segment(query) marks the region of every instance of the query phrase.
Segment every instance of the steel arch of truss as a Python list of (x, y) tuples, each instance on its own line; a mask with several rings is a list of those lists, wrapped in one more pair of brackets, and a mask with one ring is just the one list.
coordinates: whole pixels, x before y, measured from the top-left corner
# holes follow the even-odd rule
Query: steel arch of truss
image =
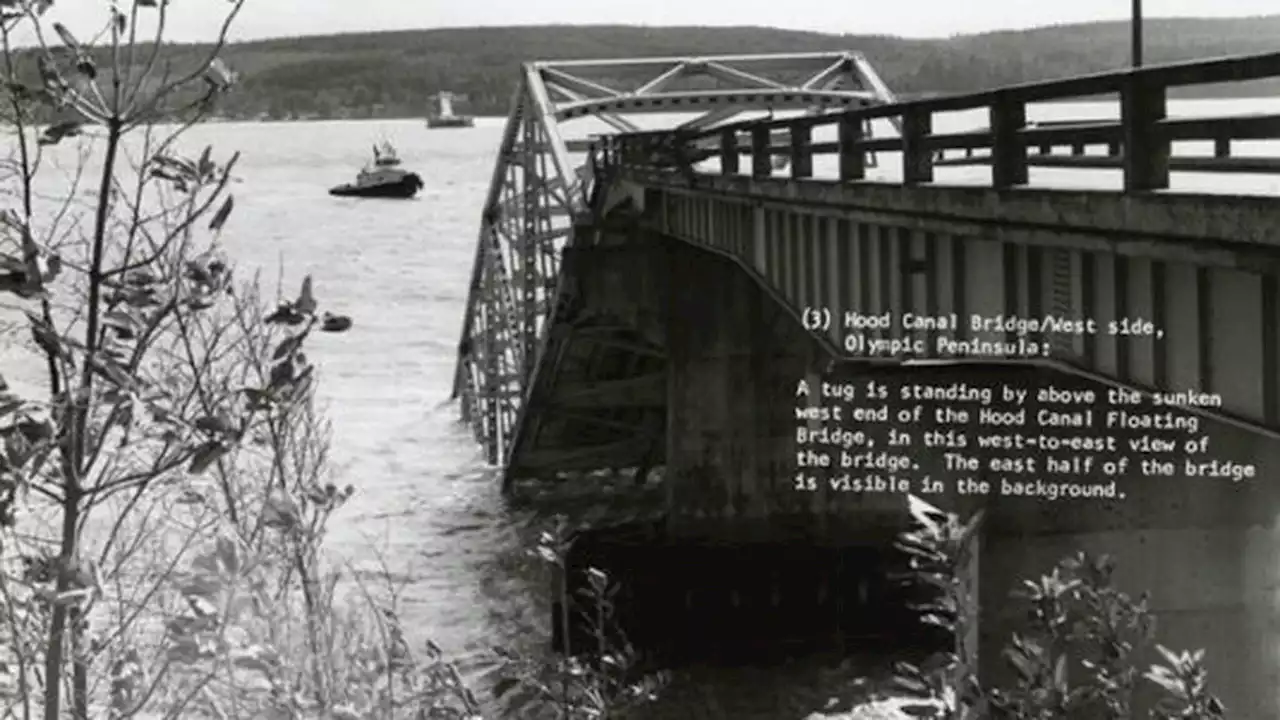
[[(575, 164), (572, 153), (586, 148), (563, 135), (561, 125), (581, 117), (595, 117), (621, 134), (639, 130), (627, 114), (701, 112), (697, 117), (681, 124), (679, 128), (712, 127), (746, 111), (802, 109), (815, 114), (863, 105), (895, 102), (893, 95), (860, 52), (811, 53), (535, 62), (524, 64), (503, 133), (482, 216), (462, 330), (452, 396), (460, 400), (462, 414), (485, 449), (489, 463), (505, 465), (521, 423), (522, 399), (538, 368), (545, 327), (559, 298), (560, 249), (573, 243), (572, 220), (585, 210), (594, 178), (588, 164)], [(672, 87), (691, 77), (719, 85), (711, 89), (679, 90)]]

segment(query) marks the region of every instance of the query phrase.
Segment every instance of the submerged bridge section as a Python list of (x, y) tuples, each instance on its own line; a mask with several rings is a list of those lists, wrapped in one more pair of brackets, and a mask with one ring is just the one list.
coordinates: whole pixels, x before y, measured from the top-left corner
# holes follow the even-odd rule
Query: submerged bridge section
[[(885, 614), (897, 599), (881, 587), (884, 559), (864, 559), (867, 549), (884, 548), (904, 520), (900, 495), (796, 491), (795, 389), (798, 379), (886, 377), (1085, 389), (1199, 393), (1222, 401), (1197, 408), (1217, 455), (1259, 467), (1260, 478), (1244, 482), (1127, 474), (1119, 478), (1126, 499), (1051, 502), (1007, 497), (947, 497), (949, 508), (989, 510), (977, 568), (982, 672), (999, 676), (999, 648), (1019, 622), (1002, 599), (1023, 578), (1037, 576), (1077, 548), (1113, 554), (1126, 590), (1151, 590), (1163, 645), (1206, 649), (1211, 678), (1236, 718), (1275, 717), (1280, 676), (1280, 492), (1268, 478), (1280, 464), (1280, 318), (1277, 303), (1280, 151), (1280, 113), (1231, 116), (1170, 113), (1170, 95), (1187, 86), (1241, 82), (1280, 75), (1280, 54), (1210, 60), (904, 102), (897, 101), (862, 56), (852, 54), (530, 64), (514, 101), (481, 230), (455, 388), (465, 416), (510, 489), (525, 484), (605, 484), (599, 471), (635, 470), (633, 486), (654, 489), (662, 520), (629, 530), (632, 545), (672, 548), (698, 567), (682, 570), (619, 548), (619, 536), (593, 538), (578, 560), (615, 564), (632, 583), (632, 627), (657, 636), (647, 605), (697, 616), (677, 632), (686, 638), (740, 620), (738, 631), (765, 616), (803, 619), (779, 630), (785, 639), (835, 637), (841, 650), (866, 638), (858, 607)], [(968, 319), (1050, 315), (1124, 325), (1139, 319), (1164, 333), (1048, 333), (972, 327)], [(958, 317), (960, 328), (848, 332), (845, 313)], [(591, 142), (577, 167), (561, 124), (590, 113), (616, 130)], [(671, 128), (640, 128), (624, 113), (700, 111), (700, 116)], [(941, 448), (917, 446), (914, 459), (940, 479), (949, 476)], [(800, 542), (814, 551), (762, 567), (763, 548)], [(730, 122), (735, 112), (802, 109), (803, 115)], [(1108, 101), (1116, 111), (1104, 118), (1070, 103)], [(872, 353), (870, 343), (905, 342), (911, 352)], [(665, 84), (692, 77), (704, 84), (684, 91)], [(1024, 354), (1028, 342), (1046, 349), (1037, 358)]]

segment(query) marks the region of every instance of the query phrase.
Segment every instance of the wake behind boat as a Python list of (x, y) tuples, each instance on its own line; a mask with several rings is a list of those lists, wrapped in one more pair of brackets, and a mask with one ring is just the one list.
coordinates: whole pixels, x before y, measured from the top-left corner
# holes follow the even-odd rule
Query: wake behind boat
[(355, 182), (333, 187), (328, 191), (331, 196), (408, 199), (413, 198), (424, 186), (424, 182), (418, 174), (406, 171), (400, 167), (400, 161), (393, 147), (385, 141), (380, 149), (376, 144), (373, 148), (374, 157), (373, 162), (360, 171)]

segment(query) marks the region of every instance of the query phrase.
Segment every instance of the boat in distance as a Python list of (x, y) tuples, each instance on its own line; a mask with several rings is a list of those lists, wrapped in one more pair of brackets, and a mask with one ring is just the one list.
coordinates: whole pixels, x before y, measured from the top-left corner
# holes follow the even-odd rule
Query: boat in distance
[(469, 115), (456, 114), (453, 109), (453, 102), (456, 96), (450, 92), (441, 92), (436, 96), (437, 102), (437, 109), (427, 116), (427, 126), (432, 129), (443, 128), (468, 128), (474, 126), (474, 118)]
[(391, 143), (384, 142), (381, 148), (373, 146), (374, 160), (359, 172), (355, 182), (336, 186), (329, 190), (330, 196), (347, 197), (411, 199), (425, 186), (422, 178), (416, 173), (407, 171), (400, 167), (400, 161)]

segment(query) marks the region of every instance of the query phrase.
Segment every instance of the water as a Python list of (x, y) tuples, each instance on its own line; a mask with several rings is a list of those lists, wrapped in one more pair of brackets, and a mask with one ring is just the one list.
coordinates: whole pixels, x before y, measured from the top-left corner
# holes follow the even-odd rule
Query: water
[[(321, 365), (320, 401), (328, 405), (334, 432), (333, 459), (342, 483), (354, 483), (359, 492), (331, 523), (330, 550), (375, 575), (383, 561), (402, 584), (401, 611), (417, 640), (430, 639), (462, 658), (494, 642), (519, 639), (543, 618), (525, 600), (534, 576), (515, 571), (525, 565), (514, 525), (503, 512), (494, 471), (486, 466), (470, 431), (459, 423), (456, 406), (448, 403), (479, 218), (496, 155), (502, 121), (482, 118), (475, 128), (428, 131), (421, 121), (223, 124), (200, 127), (189, 136), (192, 147), (208, 142), (243, 152), (232, 245), (240, 267), (257, 265), (272, 274), (284, 261), (286, 287), (297, 287), (292, 279), (311, 273), (321, 303), (356, 320), (351, 333), (317, 339), (309, 354)], [(328, 186), (348, 181), (370, 155), (373, 141), (384, 138), (394, 142), (405, 166), (423, 176), (427, 187), (412, 201), (334, 199), (324, 192)]]
[[(235, 212), (228, 229), (228, 244), (242, 274), (257, 269), (273, 280), (283, 260), (287, 288), (305, 274), (314, 275), (317, 296), (326, 307), (353, 316), (356, 326), (346, 335), (317, 337), (309, 353), (322, 367), (321, 395), (334, 425), (333, 457), (342, 483), (353, 483), (360, 491), (332, 522), (330, 550), (366, 569), (374, 568), (375, 551), (383, 555), (394, 575), (403, 581), (402, 608), (417, 639), (431, 638), (448, 651), (466, 657), (490, 643), (517, 639), (526, 646), (543, 645), (545, 589), (525, 567), (518, 521), (503, 510), (495, 471), (486, 467), (468, 429), (457, 423), (457, 408), (447, 402), (480, 213), (493, 168), (503, 121), (481, 118), (475, 128), (428, 131), (420, 120), (213, 124), (192, 129), (184, 146), (197, 149), (210, 142), (220, 151), (242, 150)], [(347, 181), (369, 156), (371, 144), (385, 138), (395, 143), (406, 167), (422, 174), (427, 188), (413, 201), (337, 199), (325, 195), (326, 187)], [(1274, 101), (1173, 102), (1172, 112), (1266, 112)], [(1031, 114), (1036, 118), (1114, 116), (1114, 107), (1057, 106)], [(0, 349), (5, 372), (12, 382), (35, 376), (33, 367), (7, 349)], [(1073, 173), (1071, 183), (1110, 185), (1110, 173)], [(720, 693), (721, 700), (693, 700), (713, 717), (730, 693)], [(73, 150), (58, 147), (57, 164), (70, 168)], [(1215, 187), (1242, 188), (1237, 177), (1214, 178)], [(758, 677), (739, 687), (764, 692)], [(783, 719), (781, 705), (763, 716)], [(582, 125), (579, 134), (600, 129)]]

